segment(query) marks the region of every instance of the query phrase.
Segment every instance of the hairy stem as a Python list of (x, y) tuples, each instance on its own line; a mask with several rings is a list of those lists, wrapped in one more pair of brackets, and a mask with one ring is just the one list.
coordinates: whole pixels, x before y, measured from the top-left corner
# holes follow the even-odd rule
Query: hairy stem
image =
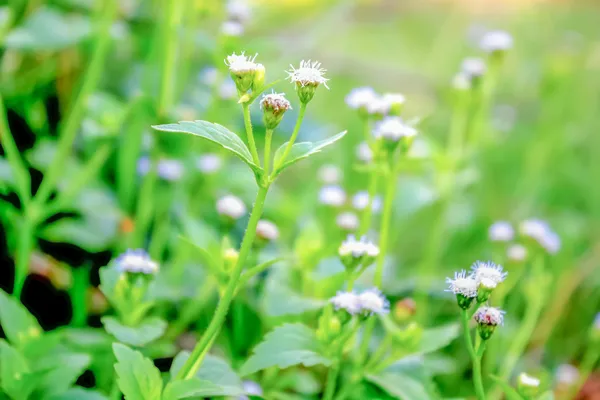
[(301, 103), (299, 112), (294, 129), (286, 147), (281, 157), (278, 162), (274, 167), (273, 173), (275, 173), (282, 165), (289, 154), (294, 143), (298, 135), (300, 127), (302, 124), (306, 110), (306, 103)]
[(475, 350), (472, 340), (469, 325), (469, 314), (467, 310), (462, 310), (461, 315), (462, 316), (461, 320), (465, 344), (473, 365), (473, 381), (475, 390), (478, 400), (485, 400), (485, 392), (483, 386), (481, 372), (481, 356)]
[(250, 103), (243, 103), (242, 105), (244, 121), (246, 132), (248, 142), (252, 156), (253, 161), (257, 166), (261, 165), (253, 133), (251, 118), (249, 107), (250, 107)]

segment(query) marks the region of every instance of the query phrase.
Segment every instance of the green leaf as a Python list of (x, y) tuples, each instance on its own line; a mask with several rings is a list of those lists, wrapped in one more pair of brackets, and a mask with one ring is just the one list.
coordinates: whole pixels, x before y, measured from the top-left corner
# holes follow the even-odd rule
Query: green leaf
[(253, 373), (270, 367), (277, 366), (280, 368), (286, 368), (295, 365), (301, 364), (308, 367), (320, 364), (327, 365), (331, 365), (331, 360), (321, 355), (321, 348), (320, 343), (317, 339), (313, 330), (302, 324), (286, 324), (276, 328), (266, 336), (264, 341), (255, 347), (254, 353), (246, 362), (242, 367), (240, 372), (242, 376), (248, 375)]
[(268, 279), (265, 289), (263, 300), (263, 308), (266, 315), (276, 317), (287, 315), (297, 315), (306, 312), (322, 308), (327, 302), (324, 300), (305, 297), (295, 292), (283, 282), (277, 279)]
[(506, 396), (507, 400), (524, 400), (520, 394), (512, 387), (506, 382), (500, 378), (496, 376), (490, 374), (490, 378), (497, 383), (498, 383), (503, 390)]
[(5, 341), (0, 339), (0, 387), (12, 400), (26, 400), (34, 389), (34, 386), (30, 384), (28, 377), (30, 376), (30, 369), (24, 356), (17, 350)]
[(421, 354), (425, 354), (433, 352), (445, 347), (448, 345), (460, 335), (460, 329), (459, 324), (453, 323), (434, 328), (427, 329), (423, 331), (423, 334), (417, 353)]
[(285, 143), (276, 150), (274, 157), (274, 165), (279, 167), (274, 172), (275, 176), (280, 174), (283, 170), (301, 160), (319, 152), (324, 148), (334, 143), (343, 137), (348, 131), (343, 131), (329, 138), (315, 142), (303, 142), (294, 144), (291, 149), (284, 162), (280, 165), (279, 164), (287, 146), (288, 142)]
[(193, 378), (181, 381), (174, 381), (168, 384), (165, 390), (162, 400), (174, 400), (190, 398), (199, 398), (219, 396), (240, 396), (245, 394), (243, 390), (234, 388), (234, 390), (229, 391), (218, 385), (206, 380), (202, 380), (194, 376)]
[(42, 335), (43, 331), (37, 321), (19, 301), (12, 297), (2, 290), (0, 290), (0, 323), (6, 337), (12, 344), (18, 348), (22, 347), (25, 343)]
[(233, 153), (245, 162), (256, 173), (260, 172), (262, 169), (253, 162), (251, 153), (240, 137), (226, 128), (218, 124), (200, 120), (194, 121), (182, 121), (178, 123), (171, 124), (157, 125), (151, 127), (157, 130), (167, 132), (175, 132), (186, 133), (202, 137), (212, 142), (220, 145)]
[(0, 193), (4, 194), (8, 193), (9, 189), (16, 185), (16, 181), (10, 163), (4, 158), (0, 158)]
[(399, 373), (383, 372), (376, 375), (367, 375), (366, 379), (378, 386), (389, 394), (400, 400), (414, 400), (433, 399), (432, 394), (427, 389), (425, 384), (421, 381), (411, 376)]
[(51, 395), (42, 399), (47, 400), (108, 400), (108, 398), (102, 394), (98, 392), (91, 390), (80, 388), (72, 388), (63, 393), (59, 395)]
[[(204, 387), (203, 390), (211, 390), (212, 396), (222, 396), (227, 395), (238, 396), (244, 394), (242, 383), (240, 378), (231, 367), (228, 362), (218, 357), (211, 355), (207, 355), (204, 360), (201, 366), (194, 377), (200, 381)], [(173, 361), (170, 372), (172, 381), (183, 365), (189, 357), (190, 353), (182, 350)], [(209, 388), (208, 384), (212, 384)]]
[(554, 400), (555, 398), (554, 392), (552, 391), (548, 391), (543, 393), (536, 399), (539, 400)]
[(91, 25), (89, 19), (80, 15), (74, 14), (65, 14), (46, 6), (42, 6), (27, 17), (22, 26), (11, 31), (5, 39), (5, 46), (9, 48), (23, 50), (59, 50), (73, 45), (80, 42), (89, 36), (91, 32)]
[(164, 333), (167, 327), (167, 322), (157, 317), (152, 317), (145, 319), (137, 326), (133, 327), (122, 325), (116, 318), (109, 316), (104, 316), (101, 320), (107, 332), (114, 336), (119, 341), (128, 345), (139, 347), (145, 346), (146, 345), (161, 337)]
[(115, 365), (118, 386), (127, 400), (160, 400), (163, 384), (160, 373), (151, 360), (145, 357), (139, 352), (131, 349), (123, 344), (115, 343), (113, 346), (113, 350), (118, 362)]
[(84, 372), (91, 362), (90, 356), (86, 354), (76, 354), (60, 354), (50, 355), (36, 362), (34, 367), (35, 371), (41, 372), (39, 382), (36, 391), (40, 397), (43, 395), (58, 395), (67, 391), (76, 381), (79, 376)]

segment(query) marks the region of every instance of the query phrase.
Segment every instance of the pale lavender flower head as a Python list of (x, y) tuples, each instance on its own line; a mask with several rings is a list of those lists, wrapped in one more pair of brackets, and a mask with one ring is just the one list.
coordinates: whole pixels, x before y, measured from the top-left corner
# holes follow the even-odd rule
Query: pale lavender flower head
[(368, 113), (371, 115), (382, 117), (388, 114), (391, 108), (391, 104), (382, 97), (378, 96), (368, 103), (366, 108)]
[(372, 134), (377, 138), (382, 138), (389, 141), (397, 141), (404, 137), (414, 137), (417, 133), (416, 129), (404, 122), (400, 117), (390, 116), (391, 117), (386, 117), (381, 121), (378, 122)]
[(367, 142), (362, 142), (357, 146), (356, 151), (356, 155), (359, 160), (365, 163), (369, 163), (371, 162), (373, 158), (373, 154), (372, 150)]
[(330, 185), (337, 184), (341, 180), (343, 176), (343, 172), (338, 166), (331, 164), (327, 164), (320, 167), (318, 171), (318, 176), (321, 182), (325, 184)]
[(152, 275), (157, 273), (160, 265), (151, 259), (147, 252), (141, 249), (130, 249), (118, 256), (115, 260), (116, 269), (124, 273), (136, 273), (148, 275)]
[(329, 185), (321, 188), (319, 192), (319, 202), (324, 205), (334, 207), (341, 207), (346, 201), (346, 194), (344, 190), (340, 186), (336, 185)]
[[(257, 382), (249, 380), (245, 380), (247, 381), (243, 381), (242, 386), (243, 390), (245, 391), (247, 395), (254, 396), (262, 396), (264, 393), (262, 387)], [(249, 400), (249, 396), (243, 395), (238, 397), (238, 400)]]
[(222, 165), (222, 158), (218, 154), (210, 153), (205, 153), (196, 158), (196, 166), (202, 173), (207, 174), (213, 174), (219, 171)]
[(375, 100), (378, 96), (374, 89), (370, 87), (360, 87), (352, 89), (350, 93), (346, 96), (345, 101), (348, 106), (353, 109), (361, 109), (366, 111), (370, 103)]
[(493, 307), (481, 306), (474, 315), (474, 318), (476, 322), (482, 325), (494, 326), (503, 325), (504, 321), (504, 316), (506, 312), (500, 309)]
[(330, 303), (332, 303), (335, 309), (338, 310), (342, 309), (349, 313), (353, 315), (359, 313), (361, 310), (361, 303), (358, 295), (353, 292), (338, 291), (336, 295), (330, 299)]
[(562, 385), (569, 386), (575, 383), (579, 379), (580, 373), (578, 368), (570, 364), (562, 364), (558, 366), (558, 367), (555, 373), (556, 381)]
[(359, 218), (355, 213), (351, 212), (343, 212), (336, 217), (336, 222), (337, 226), (344, 230), (349, 231), (353, 231), (357, 229), (359, 225)]
[(244, 26), (240, 23), (241, 22), (229, 20), (231, 21), (226, 21), (222, 23), (220, 30), (222, 34), (226, 36), (237, 37), (243, 35), (244, 31)]
[(472, 275), (467, 275), (467, 273), (464, 269), (458, 272), (455, 272), (454, 279), (450, 278), (446, 278), (446, 283), (449, 284), (449, 288), (445, 291), (449, 291), (457, 295), (461, 295), (468, 298), (473, 298), (477, 296), (478, 287), (478, 283)]
[(461, 71), (468, 76), (472, 78), (480, 77), (484, 75), (486, 71), (486, 64), (482, 59), (478, 58), (471, 57), (463, 60), (461, 67)]
[(505, 31), (497, 30), (488, 32), (481, 38), (480, 45), (481, 49), (489, 53), (500, 52), (510, 50), (513, 46), (513, 39), (511, 35)]
[(510, 261), (517, 262), (521, 262), (525, 260), (527, 256), (527, 251), (526, 247), (520, 244), (512, 244), (514, 245), (510, 245), (507, 249), (507, 256)]
[(276, 241), (279, 237), (279, 231), (277, 226), (273, 222), (266, 220), (259, 220), (257, 224), (256, 231), (257, 237), (266, 240), (271, 241)]
[(513, 240), (514, 236), (514, 230), (512, 226), (509, 222), (505, 221), (497, 221), (491, 225), (488, 231), (488, 235), (491, 241), (503, 242), (507, 242)]
[(226, 10), (229, 18), (240, 22), (244, 22), (250, 19), (251, 15), (251, 10), (250, 6), (247, 1), (243, 0), (231, 0), (227, 2)]
[(178, 160), (172, 159), (159, 159), (157, 166), (157, 175), (161, 178), (167, 181), (176, 181), (180, 180), (184, 173), (184, 166), (182, 162)]
[(366, 255), (372, 258), (378, 257), (380, 251), (378, 246), (367, 240), (364, 236), (358, 241), (354, 235), (348, 235), (347, 239), (343, 241), (338, 250), (339, 257), (345, 257), (350, 255), (355, 258), (361, 258)]
[(471, 267), (473, 276), (478, 284), (484, 283), (488, 280), (494, 282), (496, 285), (504, 281), (508, 273), (504, 272), (502, 266), (494, 264), (495, 263), (489, 261), (487, 262), (476, 261)]
[(379, 289), (375, 288), (372, 288), (362, 292), (358, 297), (360, 305), (362, 311), (370, 315), (377, 314), (387, 314), (389, 311), (389, 302)]

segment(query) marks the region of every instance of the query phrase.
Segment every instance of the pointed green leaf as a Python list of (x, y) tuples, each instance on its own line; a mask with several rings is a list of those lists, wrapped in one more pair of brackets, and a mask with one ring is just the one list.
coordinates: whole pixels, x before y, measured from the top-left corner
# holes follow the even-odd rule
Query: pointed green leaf
[(210, 397), (221, 396), (240, 396), (245, 394), (243, 390), (238, 388), (223, 387), (206, 380), (202, 380), (196, 377), (191, 377), (193, 378), (181, 381), (174, 381), (168, 384), (163, 395), (162, 400), (173, 400)]
[(115, 318), (110, 316), (106, 316), (101, 319), (105, 329), (119, 341), (128, 345), (139, 347), (145, 346), (146, 345), (161, 337), (165, 331), (167, 326), (167, 322), (157, 317), (148, 318), (142, 321), (138, 326), (134, 327), (126, 326), (122, 324)]
[(28, 398), (34, 388), (28, 380), (30, 371), (26, 360), (22, 354), (20, 354), (18, 350), (11, 346), (5, 341), (0, 339), (0, 389), (12, 399), (19, 400)]
[(522, 396), (512, 387), (506, 382), (500, 378), (496, 376), (490, 374), (490, 378), (497, 383), (498, 383), (503, 390), (506, 396), (507, 400), (524, 400)]
[(366, 379), (378, 386), (390, 395), (401, 400), (415, 400), (432, 399), (431, 393), (427, 388), (425, 383), (409, 375), (399, 373), (383, 372), (376, 375), (367, 375)]
[(53, 395), (42, 398), (45, 400), (107, 400), (106, 396), (96, 391), (80, 388), (72, 388), (63, 393), (59, 395)]
[(175, 132), (186, 133), (202, 137), (210, 141), (220, 145), (233, 153), (245, 162), (256, 173), (262, 169), (253, 162), (251, 153), (243, 141), (237, 135), (221, 125), (201, 120), (194, 121), (182, 121), (177, 123), (151, 126), (157, 130), (167, 132)]
[(60, 354), (50, 355), (36, 362), (33, 368), (37, 371), (41, 372), (40, 380), (36, 388), (35, 398), (44, 396), (57, 395), (64, 393), (72, 386), (89, 365), (91, 361), (90, 355), (85, 354)]
[[(210, 396), (223, 396), (227, 395), (238, 396), (244, 394), (241, 378), (235, 372), (231, 367), (228, 362), (221, 358), (211, 355), (207, 355), (204, 360), (200, 368), (196, 373), (194, 378), (201, 382), (203, 391), (210, 391)], [(177, 355), (173, 361), (170, 372), (172, 381), (177, 373), (189, 357), (189, 352), (183, 351)], [(191, 385), (189, 390), (196, 390), (197, 385)], [(182, 388), (177, 388), (177, 390), (185, 390)]]
[(22, 347), (25, 343), (40, 336), (43, 331), (36, 319), (29, 312), (19, 301), (12, 297), (2, 290), (0, 290), (0, 324), (9, 342), (18, 348)]
[(445, 347), (458, 337), (460, 334), (459, 324), (451, 323), (443, 326), (427, 329), (423, 331), (423, 335), (417, 353), (421, 354), (425, 354), (433, 352)]
[(294, 144), (286, 158), (280, 166), (280, 163), (288, 143), (288, 142), (285, 143), (276, 150), (274, 157), (274, 165), (279, 167), (274, 171), (274, 175), (278, 175), (286, 168), (301, 160), (319, 152), (324, 148), (334, 143), (343, 137), (348, 131), (343, 131), (329, 138), (315, 142), (303, 142)]
[(301, 364), (307, 367), (313, 366), (318, 364), (331, 365), (331, 360), (321, 354), (321, 344), (317, 339), (313, 330), (302, 324), (296, 324), (286, 324), (276, 328), (266, 336), (264, 341), (255, 347), (254, 353), (241, 368), (240, 373), (244, 376), (270, 367), (277, 366), (280, 368), (286, 368), (295, 365)]
[(115, 365), (118, 385), (127, 400), (160, 400), (162, 390), (163, 382), (161, 378), (160, 371), (156, 368), (151, 360), (145, 357), (139, 352), (131, 349), (123, 344), (115, 343), (113, 346), (113, 351), (118, 361)]

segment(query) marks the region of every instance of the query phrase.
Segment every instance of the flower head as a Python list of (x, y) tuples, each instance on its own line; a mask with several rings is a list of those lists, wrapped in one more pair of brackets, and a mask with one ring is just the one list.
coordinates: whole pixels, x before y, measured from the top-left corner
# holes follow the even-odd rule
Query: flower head
[(484, 75), (486, 71), (486, 65), (483, 59), (470, 57), (463, 60), (461, 67), (461, 71), (469, 77), (472, 78), (476, 78), (480, 77)]
[(346, 201), (346, 194), (344, 190), (340, 186), (334, 185), (329, 185), (321, 188), (319, 192), (319, 202), (324, 205), (335, 207), (341, 207)]
[(262, 239), (269, 241), (273, 241), (279, 239), (279, 231), (277, 227), (273, 222), (265, 220), (259, 220), (257, 224), (256, 231), (257, 236)]
[(361, 304), (358, 295), (353, 292), (348, 292), (338, 291), (336, 295), (330, 299), (330, 303), (332, 303), (336, 310), (342, 309), (346, 311), (350, 314), (358, 314), (361, 310)]
[(539, 379), (529, 375), (525, 373), (521, 373), (518, 378), (518, 381), (519, 385), (527, 386), (536, 388), (540, 386), (540, 381)]
[(503, 325), (505, 311), (499, 309), (494, 307), (481, 306), (474, 314), (474, 318), (477, 323), (481, 325), (494, 326)]
[(360, 87), (352, 89), (350, 93), (346, 96), (345, 101), (347, 105), (351, 108), (359, 110), (367, 111), (369, 104), (376, 99), (378, 95), (373, 88), (369, 87)]
[(497, 221), (491, 225), (488, 231), (488, 235), (491, 241), (507, 242), (512, 240), (514, 237), (514, 230), (512, 226), (509, 222), (505, 221)]
[(226, 21), (224, 22), (223, 22), (220, 29), (222, 34), (226, 36), (236, 37), (241, 36), (244, 32), (244, 27), (240, 22), (236, 21)]
[(555, 232), (552, 229), (547, 222), (539, 219), (529, 219), (523, 221), (520, 225), (519, 229), (521, 234), (535, 240), (543, 248), (550, 254), (555, 254), (560, 250), (561, 244), (560, 236)]
[(524, 261), (527, 256), (527, 249), (523, 245), (517, 244), (513, 244), (507, 248), (507, 256), (510, 261), (516, 262), (520, 262)]
[(325, 69), (321, 68), (321, 64), (316, 61), (312, 62), (309, 60), (307, 61), (302, 61), (297, 69), (292, 66), (290, 71), (287, 71), (289, 80), (296, 85), (296, 90), (301, 102), (305, 104), (311, 101), (318, 86), (322, 84), (329, 89), (327, 85), (328, 79), (324, 77)]
[(148, 275), (156, 274), (159, 269), (159, 264), (153, 261), (150, 257), (143, 249), (136, 249), (134, 250), (130, 249), (123, 253), (116, 258), (115, 262), (117, 270), (118, 270), (124, 273), (138, 273)]
[(210, 153), (205, 153), (196, 158), (196, 166), (202, 173), (207, 174), (212, 174), (216, 172), (221, 168), (222, 164), (222, 158), (218, 154)]
[(556, 379), (559, 384), (568, 386), (573, 384), (579, 379), (580, 373), (578, 368), (570, 364), (562, 364), (558, 366), (558, 367), (555, 373)]
[(373, 157), (373, 152), (368, 143), (366, 142), (362, 142), (357, 146), (356, 151), (356, 155), (359, 160), (365, 163), (368, 163), (372, 161)]
[(449, 287), (448, 291), (458, 295), (459, 294), (468, 298), (475, 298), (477, 294), (478, 285), (476, 280), (471, 276), (467, 276), (467, 272), (464, 270), (458, 271), (460, 272), (455, 272), (454, 279), (446, 278), (446, 283), (448, 283)]
[(230, 74), (236, 85), (237, 90), (241, 93), (245, 93), (254, 85), (255, 77), (260, 74), (264, 80), (264, 65), (255, 62), (257, 55), (251, 56), (246, 56), (243, 51), (239, 56), (235, 53), (226, 57), (225, 63), (229, 68)]
[(496, 31), (491, 31), (484, 34), (480, 42), (481, 49), (489, 53), (492, 53), (506, 51), (513, 47), (513, 38), (509, 33), (505, 31), (498, 30)]
[(376, 288), (372, 288), (367, 290), (363, 292), (358, 296), (361, 310), (371, 315), (374, 314), (385, 314), (389, 312), (389, 301), (383, 295), (380, 290)]
[[(173, 159), (168, 159), (164, 158), (159, 160), (156, 165), (156, 174), (163, 180), (172, 182), (181, 179), (185, 171), (183, 164), (181, 161)], [(151, 166), (151, 162), (150, 158), (145, 156), (138, 160), (137, 169), (141, 175), (146, 175), (150, 170)]]
[(238, 400), (247, 400), (250, 398), (246, 395), (254, 396), (262, 396), (264, 392), (263, 391), (262, 387), (257, 382), (249, 380), (247, 380), (242, 382), (242, 387), (246, 394), (238, 397)]
[(373, 257), (377, 257), (379, 253), (379, 248), (371, 242), (369, 242), (364, 236), (358, 241), (354, 235), (349, 235), (345, 241), (343, 241), (338, 250), (339, 255), (342, 257), (351, 256), (356, 259), (359, 259), (366, 255)]
[(355, 213), (351, 212), (343, 212), (336, 217), (336, 224), (342, 229), (348, 231), (353, 231), (357, 229), (359, 225), (359, 218)]
[(489, 280), (494, 282), (498, 284), (504, 281), (507, 275), (507, 272), (504, 272), (502, 266), (494, 264), (493, 262), (486, 262), (476, 261), (471, 267), (473, 275), (478, 284), (482, 283), (483, 280)]
[(217, 211), (220, 215), (226, 216), (233, 219), (238, 219), (246, 214), (246, 207), (242, 200), (235, 196), (231, 195), (227, 195), (222, 197), (218, 200), (216, 205)]
[(458, 91), (465, 91), (471, 89), (472, 85), (472, 81), (471, 76), (462, 71), (453, 76), (452, 83), (453, 88), (457, 90)]
[(337, 166), (332, 164), (327, 164), (320, 167), (318, 171), (318, 176), (321, 181), (326, 184), (334, 184), (338, 183), (341, 179), (343, 175), (343, 171)]
[(274, 92), (269, 94), (263, 95), (260, 104), (263, 111), (263, 121), (267, 129), (273, 129), (277, 127), (281, 121), (285, 112), (291, 108), (291, 104), (285, 97), (285, 93), (276, 93)]
[(249, 5), (246, 1), (242, 0), (231, 0), (227, 2), (226, 10), (229, 18), (238, 21), (242, 22), (246, 21), (250, 18), (251, 14), (251, 9)]
[(382, 97), (376, 96), (371, 102), (367, 104), (367, 110), (368, 114), (376, 116), (380, 118), (385, 116), (389, 113), (390, 109), (390, 103)]
[(400, 139), (405, 137), (410, 138), (414, 137), (417, 133), (416, 129), (406, 123), (399, 117), (392, 116), (385, 118), (377, 124), (373, 132), (374, 136), (378, 138), (382, 138), (387, 141), (392, 142), (398, 142)]

